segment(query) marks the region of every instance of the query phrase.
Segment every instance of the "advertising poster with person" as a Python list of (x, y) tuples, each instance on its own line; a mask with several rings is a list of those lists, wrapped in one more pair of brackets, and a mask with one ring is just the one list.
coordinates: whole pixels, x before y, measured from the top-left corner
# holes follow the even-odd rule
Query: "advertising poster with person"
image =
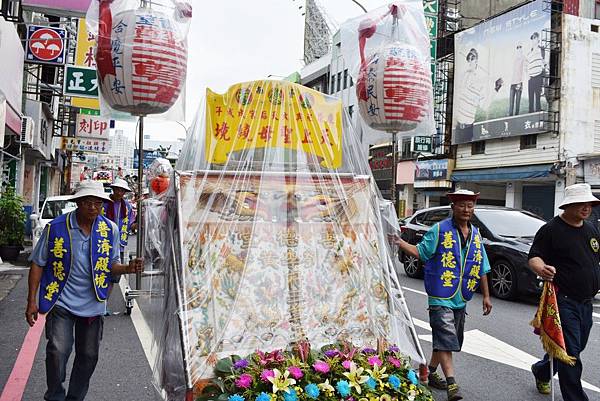
[(550, 13), (542, 0), (536, 0), (457, 34), (455, 38), (455, 69), (452, 144), (458, 144), (495, 138), (500, 138), (539, 133), (547, 131), (547, 116), (548, 104), (545, 88), (548, 84), (550, 52), (548, 46), (544, 46), (544, 39), (549, 38), (550, 24)]

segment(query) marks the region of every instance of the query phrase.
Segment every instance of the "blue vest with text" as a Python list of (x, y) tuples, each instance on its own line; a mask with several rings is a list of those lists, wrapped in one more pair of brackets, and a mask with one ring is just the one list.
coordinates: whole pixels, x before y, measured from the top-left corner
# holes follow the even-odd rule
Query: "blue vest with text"
[[(72, 212), (56, 218), (49, 223), (48, 234), (48, 256), (46, 265), (43, 270), (40, 286), (39, 301), (39, 312), (44, 313), (50, 311), (58, 299), (68, 279), (73, 257), (71, 245), (71, 225), (70, 221)], [(98, 301), (103, 302), (107, 299), (112, 267), (111, 254), (114, 233), (110, 221), (102, 216), (98, 216), (94, 222), (91, 233), (90, 254), (90, 276)]]
[(120, 244), (123, 248), (127, 246), (128, 242), (128, 234), (130, 229), (133, 222), (131, 218), (132, 216), (132, 207), (130, 203), (124, 199), (119, 202), (119, 215), (118, 222), (115, 218), (114, 213), (114, 201), (105, 201), (102, 208), (101, 215), (105, 216), (114, 222), (118, 227), (120, 232), (119, 235)]
[(467, 301), (471, 299), (479, 284), (481, 276), (481, 267), (483, 260), (481, 237), (477, 228), (472, 226), (471, 235), (467, 242), (466, 258), (463, 262), (460, 235), (459, 231), (453, 224), (451, 218), (439, 222), (438, 241), (437, 249), (433, 257), (425, 263), (424, 276), (425, 289), (430, 297), (441, 299), (451, 299), (460, 291), (463, 300)]

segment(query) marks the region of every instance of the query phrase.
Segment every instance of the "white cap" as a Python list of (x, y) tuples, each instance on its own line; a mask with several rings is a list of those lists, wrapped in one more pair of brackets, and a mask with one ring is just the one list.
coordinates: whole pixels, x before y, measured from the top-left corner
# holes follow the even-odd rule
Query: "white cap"
[(127, 182), (124, 179), (120, 178), (116, 178), (112, 184), (109, 186), (114, 187), (115, 187), (123, 189), (129, 192), (131, 192), (132, 191), (129, 186)]
[(576, 184), (565, 187), (565, 197), (562, 202), (558, 207), (562, 209), (571, 204), (580, 203), (586, 203), (590, 202), (594, 205), (600, 204), (600, 200), (593, 195), (591, 189), (590, 185), (586, 183), (582, 183), (580, 184)]
[(104, 190), (104, 188), (101, 182), (90, 180), (86, 180), (80, 182), (79, 186), (76, 192), (70, 199), (75, 200), (79, 198), (90, 196), (99, 198), (105, 200), (110, 200), (109, 196)]

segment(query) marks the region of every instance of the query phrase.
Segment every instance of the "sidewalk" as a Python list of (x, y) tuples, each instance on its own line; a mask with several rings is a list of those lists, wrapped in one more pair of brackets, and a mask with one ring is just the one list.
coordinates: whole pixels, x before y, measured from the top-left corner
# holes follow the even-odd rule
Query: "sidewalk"
[[(98, 365), (90, 383), (90, 389), (85, 401), (101, 401), (112, 400), (129, 401), (160, 401), (152, 384), (152, 372), (130, 317), (124, 315), (125, 306), (120, 287), (116, 286), (109, 302), (109, 310), (122, 312), (105, 318), (103, 337)], [(0, 389), (7, 390), (12, 385), (6, 386), (29, 328), (25, 320), (24, 312), (26, 304), (28, 268), (20, 257), (16, 265), (0, 262), (0, 319), (3, 323), (0, 327), (0, 354), (2, 358), (0, 365)], [(28, 378), (23, 396), (19, 398), (6, 398), (12, 401), (42, 400), (45, 389), (45, 337), (42, 333), (31, 371), (21, 369), (21, 375)], [(72, 354), (69, 364), (71, 366), (73, 358)], [(66, 383), (68, 384), (69, 370)]]

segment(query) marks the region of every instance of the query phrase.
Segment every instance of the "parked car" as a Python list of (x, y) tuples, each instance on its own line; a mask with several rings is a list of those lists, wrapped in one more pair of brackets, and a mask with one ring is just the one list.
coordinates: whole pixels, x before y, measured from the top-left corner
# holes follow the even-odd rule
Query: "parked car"
[[(495, 296), (502, 299), (515, 299), (519, 294), (539, 293), (541, 286), (541, 281), (528, 267), (528, 254), (535, 235), (539, 228), (546, 223), (543, 219), (527, 211), (496, 206), (476, 205), (472, 223), (480, 230), (491, 267), (491, 274), (488, 280), (491, 292)], [(417, 244), (430, 227), (450, 216), (451, 210), (449, 206), (443, 206), (424, 209), (419, 211), (409, 218), (401, 228), (403, 239), (412, 244)], [(409, 277), (418, 278), (423, 278), (423, 265), (419, 260), (409, 255), (399, 252), (399, 258), (403, 265), (406, 273)]]
[(67, 195), (64, 196), (56, 196), (46, 197), (39, 215), (33, 214), (30, 217), (32, 224), (32, 241), (34, 248), (41, 235), (43, 230), (50, 221), (62, 214), (67, 213), (77, 208), (77, 204), (69, 199), (72, 197)]

